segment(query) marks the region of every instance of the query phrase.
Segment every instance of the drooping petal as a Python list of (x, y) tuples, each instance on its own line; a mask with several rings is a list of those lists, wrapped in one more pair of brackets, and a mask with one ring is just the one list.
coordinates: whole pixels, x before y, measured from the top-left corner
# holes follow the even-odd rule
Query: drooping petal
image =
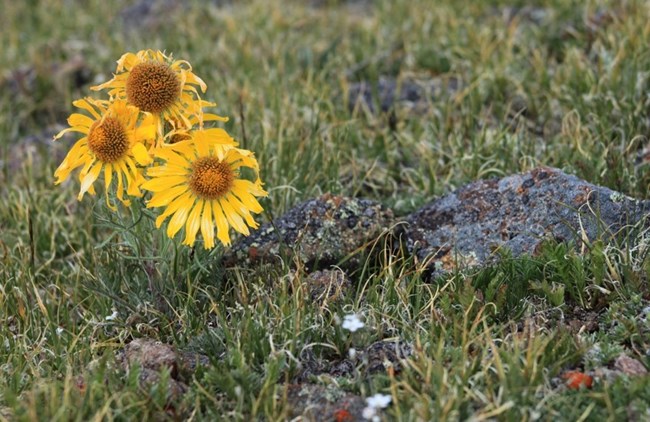
[(229, 224), (237, 231), (247, 236), (250, 234), (249, 230), (242, 218), (230, 204), (229, 202), (222, 198), (218, 200), (218, 201), (222, 208)]
[(180, 208), (189, 204), (192, 199), (192, 192), (186, 192), (169, 203), (169, 204), (165, 210), (156, 220), (156, 227), (159, 229), (165, 219), (176, 212)]
[(214, 247), (214, 228), (212, 208), (212, 201), (205, 201), (205, 206), (201, 218), (201, 233), (204, 240), (204, 249), (210, 249)]
[(195, 198), (190, 198), (187, 203), (180, 207), (172, 217), (168, 225), (167, 232), (168, 237), (173, 238), (176, 233), (182, 228), (184, 223), (186, 222), (195, 202)]
[(186, 235), (185, 239), (183, 243), (189, 246), (193, 245), (195, 241), (197, 231), (198, 231), (201, 225), (201, 214), (203, 210), (205, 201), (203, 200), (198, 200), (188, 217), (185, 228), (186, 228)]
[(216, 201), (212, 201), (212, 207), (214, 214), (215, 220), (217, 227), (217, 237), (225, 246), (229, 246), (231, 242), (229, 235), (229, 229), (228, 222), (226, 218), (218, 201), (214, 200)]
[(81, 183), (80, 191), (78, 195), (78, 200), (81, 200), (86, 192), (88, 191), (90, 187), (95, 181), (97, 179), (102, 168), (102, 162), (97, 162), (84, 177)]

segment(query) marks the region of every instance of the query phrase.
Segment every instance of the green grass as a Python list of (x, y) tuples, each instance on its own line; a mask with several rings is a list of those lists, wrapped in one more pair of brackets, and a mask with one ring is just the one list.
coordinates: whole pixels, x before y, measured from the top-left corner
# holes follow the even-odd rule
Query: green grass
[[(291, 273), (288, 265), (258, 270), (224, 270), (219, 264), (220, 251), (191, 250), (153, 230), (152, 215), (138, 207), (111, 214), (98, 196), (76, 201), (77, 183), (53, 187), (53, 172), (58, 164), (49, 138), (25, 148), (24, 139), (65, 123), (73, 100), (90, 94), (89, 85), (107, 79), (121, 53), (148, 48), (162, 49), (188, 61), (209, 86), (206, 99), (218, 102), (217, 112), (232, 117), (224, 127), (258, 157), (268, 196), (264, 220), (324, 191), (379, 200), (403, 216), (436, 197), (474, 180), (525, 171), (540, 165), (553, 166), (637, 198), (648, 198), (650, 183), (648, 164), (637, 164), (637, 155), (648, 144), (650, 95), (650, 11), (644, 1), (539, 0), (546, 13), (540, 26), (521, 17), (506, 25), (501, 10), (527, 1), (377, 0), (367, 9), (333, 1), (319, 9), (297, 0), (242, 0), (220, 9), (198, 2), (163, 14), (148, 30), (118, 18), (126, 2), (3, 1), (0, 16), (0, 75), (30, 68), (30, 81), (24, 89), (0, 88), (0, 380), (0, 420), (196, 419), (283, 420), (289, 416), (283, 385), (299, 373), (297, 358), (306, 347), (323, 359), (343, 359), (351, 345), (360, 350), (378, 340), (395, 337), (411, 343), (415, 349), (400, 373), (333, 379), (323, 374), (312, 381), (364, 396), (380, 392), (392, 395), (393, 403), (384, 413), (387, 420), (623, 420), (648, 417), (650, 410), (650, 377), (597, 378), (592, 389), (568, 390), (559, 377), (565, 370), (609, 368), (622, 351), (650, 368), (650, 326), (644, 314), (650, 302), (647, 285), (648, 263), (643, 250), (596, 242), (583, 256), (564, 245), (547, 244), (540, 256), (513, 258), (505, 254), (501, 262), (484, 269), (464, 269), (427, 283), (421, 269), (405, 256), (383, 256), (352, 275), (354, 289), (341, 301), (315, 307), (300, 287), (307, 277), (302, 267)], [(141, 387), (136, 370), (125, 375), (114, 354), (138, 337), (149, 337), (209, 356), (211, 365), (185, 377), (189, 392), (169, 403), (164, 386)], [(383, 77), (460, 80), (460, 90), (435, 97), (423, 114), (397, 109), (394, 116), (349, 110), (346, 95), (351, 83)], [(592, 332), (572, 330), (566, 322), (583, 311), (596, 314), (598, 329)], [(62, 65), (77, 56), (82, 57), (90, 79), (77, 86)], [(363, 314), (367, 327), (351, 336), (337, 321), (353, 311)], [(591, 28), (588, 20), (601, 10), (613, 13), (609, 24)], [(117, 310), (117, 320), (104, 319)]]

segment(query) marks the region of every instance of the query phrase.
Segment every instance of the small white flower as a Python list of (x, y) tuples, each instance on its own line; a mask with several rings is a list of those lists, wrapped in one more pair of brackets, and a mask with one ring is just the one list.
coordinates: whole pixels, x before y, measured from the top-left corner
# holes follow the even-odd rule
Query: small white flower
[(64, 329), (62, 327), (58, 327), (57, 326), (56, 331), (57, 336), (59, 336), (63, 333)]
[(355, 359), (357, 352), (355, 348), (350, 348), (348, 351), (348, 356), (351, 360)]
[(381, 409), (386, 408), (390, 404), (392, 400), (392, 395), (376, 394), (372, 396), (365, 399), (368, 406), (377, 409)]
[(368, 420), (372, 420), (373, 422), (381, 420), (378, 414), (378, 411), (387, 407), (391, 403), (392, 399), (391, 395), (376, 394), (372, 396), (365, 399), (368, 406), (363, 409), (362, 413), (362, 417)]
[(108, 321), (112, 321), (118, 318), (118, 312), (114, 310), (112, 314), (105, 317), (105, 320)]
[(373, 407), (365, 407), (362, 412), (362, 417), (367, 420), (372, 420), (374, 421), (379, 416), (376, 414), (377, 410)]
[(352, 315), (347, 315), (344, 317), (344, 321), (342, 323), (342, 328), (343, 328), (352, 332), (354, 332), (361, 328), (365, 326), (364, 322), (362, 322), (356, 314), (350, 314)]

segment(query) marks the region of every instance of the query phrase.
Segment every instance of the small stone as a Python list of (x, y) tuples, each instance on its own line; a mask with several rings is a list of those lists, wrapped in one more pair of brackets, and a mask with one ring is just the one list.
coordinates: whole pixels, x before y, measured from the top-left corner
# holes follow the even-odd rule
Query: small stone
[(287, 386), (287, 402), (290, 418), (295, 418), (302, 417), (310, 421), (336, 421), (340, 415), (346, 415), (344, 420), (357, 421), (363, 421), (362, 414), (365, 404), (365, 400), (360, 396), (343, 391), (333, 384), (327, 386), (323, 386), (314, 384), (292, 384)]
[(622, 372), (627, 375), (632, 376), (640, 376), (647, 375), (648, 371), (643, 364), (639, 361), (624, 354), (620, 354), (616, 359), (614, 363), (614, 368)]
[(172, 346), (151, 339), (143, 338), (133, 340), (133, 341), (125, 346), (124, 361), (127, 370), (134, 365), (138, 365), (142, 368), (158, 371), (165, 369), (169, 369), (171, 377), (176, 379), (178, 367), (178, 356), (175, 350)]

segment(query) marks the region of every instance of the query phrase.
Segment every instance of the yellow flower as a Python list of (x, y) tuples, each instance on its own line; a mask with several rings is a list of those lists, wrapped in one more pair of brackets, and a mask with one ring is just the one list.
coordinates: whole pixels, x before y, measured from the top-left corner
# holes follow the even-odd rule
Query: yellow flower
[[(209, 121), (220, 121), (227, 122), (229, 118), (210, 113), (203, 113), (202, 108), (204, 107), (217, 105), (203, 100), (199, 100), (187, 108), (181, 110), (183, 117), (179, 118), (173, 117), (169, 118), (165, 125), (165, 132), (164, 141), (171, 144), (192, 138), (190, 133), (196, 125), (199, 129), (203, 129), (203, 123)], [(230, 140), (226, 143), (232, 143), (236, 146), (236, 142), (226, 134)]]
[[(204, 82), (192, 72), (191, 65), (185, 60), (175, 60), (159, 51), (147, 50), (141, 50), (135, 54), (129, 53), (124, 54), (117, 62), (116, 74), (110, 81), (90, 88), (94, 90), (109, 89), (109, 95), (115, 98), (126, 99), (128, 103), (137, 107), (142, 111), (154, 114), (157, 123), (159, 135), (162, 135), (164, 120), (177, 121), (183, 121), (188, 128), (191, 124), (183, 110), (187, 108), (195, 112), (200, 98), (196, 85), (205, 93), (206, 87)], [(202, 121), (201, 109), (198, 105), (198, 118)]]
[(151, 159), (143, 142), (156, 136), (156, 128), (152, 118), (147, 117), (138, 125), (140, 114), (138, 109), (119, 100), (113, 102), (103, 101), (87, 98), (72, 102), (75, 106), (88, 112), (90, 116), (74, 113), (68, 118), (69, 128), (62, 130), (53, 139), (58, 139), (71, 130), (85, 135), (76, 142), (55, 172), (56, 185), (66, 180), (74, 169), (82, 167), (78, 177), (81, 183), (78, 199), (81, 200), (86, 192), (95, 194), (94, 184), (103, 169), (107, 204), (114, 209), (108, 199), (108, 192), (114, 176), (117, 180), (117, 198), (127, 206), (131, 203), (123, 194), (125, 187), (128, 194), (134, 196), (141, 196), (139, 186), (144, 180), (141, 170), (136, 165), (150, 163)]
[[(218, 239), (225, 245), (230, 245), (229, 226), (246, 236), (250, 233), (248, 227), (257, 228), (257, 224), (250, 213), (260, 213), (263, 209), (256, 198), (268, 195), (263, 189), (258, 175), (258, 164), (252, 152), (234, 147), (234, 143), (223, 143), (232, 140), (222, 129), (193, 130), (189, 139), (155, 149), (154, 156), (166, 162), (157, 166), (149, 167), (147, 174), (150, 179), (143, 184), (142, 188), (154, 192), (147, 207), (166, 207), (156, 221), (156, 227), (160, 227), (165, 219), (171, 216), (167, 229), (167, 235), (172, 239), (184, 225), (185, 229), (184, 244), (192, 246), (200, 229), (204, 242), (204, 248), (209, 249), (215, 246), (214, 230), (216, 225)], [(243, 166), (253, 170), (256, 180), (252, 181), (240, 178), (240, 170)]]

